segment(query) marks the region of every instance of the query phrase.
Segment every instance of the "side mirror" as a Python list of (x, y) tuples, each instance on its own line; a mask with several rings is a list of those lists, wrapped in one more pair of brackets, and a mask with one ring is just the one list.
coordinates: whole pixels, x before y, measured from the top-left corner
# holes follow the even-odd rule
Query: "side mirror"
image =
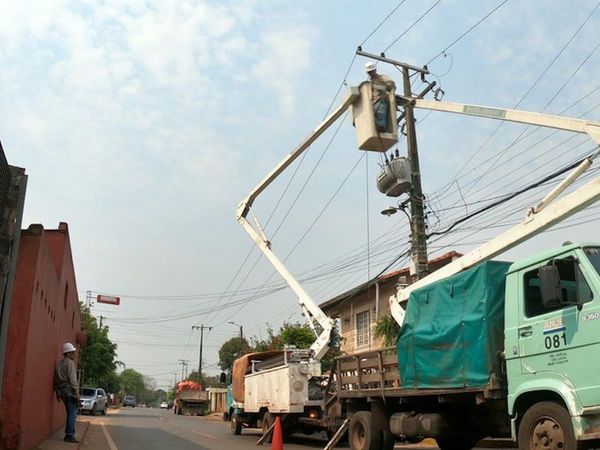
[(225, 372), (221, 372), (220, 377), (220, 382), (225, 384), (226, 382), (227, 384), (227, 376)]
[(542, 305), (546, 308), (559, 307), (563, 302), (563, 295), (560, 283), (560, 277), (558, 267), (554, 265), (540, 267), (538, 270), (538, 274), (540, 281), (540, 288)]

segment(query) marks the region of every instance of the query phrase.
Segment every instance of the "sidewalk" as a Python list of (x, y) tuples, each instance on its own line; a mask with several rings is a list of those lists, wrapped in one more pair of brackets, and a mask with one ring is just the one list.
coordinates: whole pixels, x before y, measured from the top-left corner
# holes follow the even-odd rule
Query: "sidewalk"
[(112, 450), (107, 442), (102, 429), (102, 425), (98, 422), (92, 423), (88, 420), (78, 417), (76, 428), (77, 431), (76, 438), (80, 441), (79, 444), (64, 442), (64, 430), (60, 429), (36, 448), (36, 450)]

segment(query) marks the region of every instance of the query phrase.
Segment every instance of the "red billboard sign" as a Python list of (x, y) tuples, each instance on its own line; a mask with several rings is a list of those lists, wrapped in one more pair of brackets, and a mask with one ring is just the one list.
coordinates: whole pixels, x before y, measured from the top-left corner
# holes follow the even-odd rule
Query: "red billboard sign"
[(98, 303), (103, 303), (115, 305), (120, 305), (120, 299), (119, 297), (103, 295), (98, 295), (96, 299)]

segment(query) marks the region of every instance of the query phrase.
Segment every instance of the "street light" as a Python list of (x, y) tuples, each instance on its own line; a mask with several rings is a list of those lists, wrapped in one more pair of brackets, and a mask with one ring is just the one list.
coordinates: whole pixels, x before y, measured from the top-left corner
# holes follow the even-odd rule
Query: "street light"
[(398, 204), (398, 206), (389, 206), (381, 211), (381, 214), (386, 216), (388, 217), (394, 214), (398, 211), (402, 211), (407, 217), (410, 222), (410, 216), (407, 212), (406, 209), (408, 205), (408, 200)]
[(228, 321), (228, 323), (234, 325), (234, 326), (238, 326), (240, 331), (240, 339), (243, 343), (243, 326), (236, 323), (232, 321)]

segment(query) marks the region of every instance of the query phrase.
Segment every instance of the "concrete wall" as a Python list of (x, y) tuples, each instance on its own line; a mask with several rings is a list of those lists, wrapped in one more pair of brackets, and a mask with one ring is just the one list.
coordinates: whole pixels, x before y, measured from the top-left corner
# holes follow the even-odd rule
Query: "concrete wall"
[(58, 230), (44, 230), (41, 225), (33, 225), (22, 231), (9, 325), (2, 401), (0, 408), (2, 423), (2, 438), (6, 449), (31, 449), (65, 424), (64, 406), (55, 399), (53, 389), (54, 369), (57, 359), (61, 357), (61, 345), (68, 341), (76, 344), (80, 335), (81, 322), (76, 283), (67, 224), (61, 223)]

